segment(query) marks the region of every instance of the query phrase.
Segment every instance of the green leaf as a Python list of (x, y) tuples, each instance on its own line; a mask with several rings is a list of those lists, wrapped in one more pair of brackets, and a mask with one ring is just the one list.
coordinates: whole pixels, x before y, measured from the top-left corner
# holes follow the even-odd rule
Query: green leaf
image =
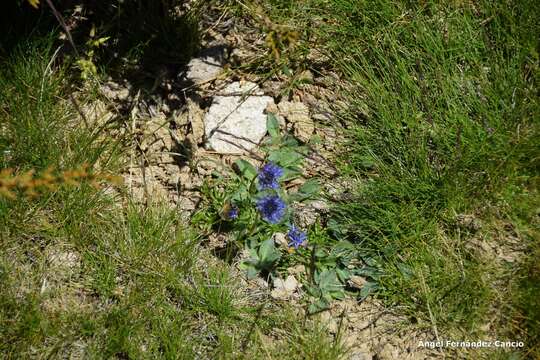
[(414, 274), (413, 269), (409, 266), (403, 263), (398, 263), (397, 266), (399, 270), (406, 280), (411, 279)]
[(335, 291), (330, 293), (331, 297), (334, 299), (339, 300), (343, 300), (345, 297), (345, 292), (342, 290), (338, 291)]
[(267, 118), (266, 124), (267, 130), (270, 135), (272, 138), (276, 138), (280, 136), (280, 130), (279, 123), (276, 116), (272, 113), (268, 113)]
[(320, 258), (324, 258), (328, 256), (328, 254), (322, 249), (318, 248), (315, 253), (315, 257)]
[(349, 270), (348, 269), (338, 268), (337, 267), (336, 272), (340, 281), (344, 283), (346, 281), (350, 278), (351, 275)]
[(365, 283), (360, 292), (360, 295), (362, 299), (364, 299), (372, 293), (378, 288), (378, 284), (374, 282), (369, 282)]
[(253, 266), (248, 266), (246, 270), (247, 270), (247, 275), (248, 279), (252, 279), (256, 277), (257, 277), (259, 271)]
[(321, 298), (309, 305), (308, 309), (308, 313), (312, 314), (315, 313), (319, 312), (328, 308), (329, 307), (329, 303), (323, 298)]
[(320, 275), (318, 284), (320, 289), (324, 293), (337, 292), (342, 290), (342, 286), (337, 277), (335, 270), (324, 270)]
[(289, 148), (282, 148), (272, 152), (269, 156), (269, 160), (274, 162), (283, 167), (289, 167), (296, 166), (300, 165), (304, 157), (303, 155), (296, 151)]
[(293, 73), (288, 66), (284, 65), (282, 67), (282, 71), (285, 75), (290, 76), (294, 75), (293, 74)]
[(320, 290), (317, 286), (306, 285), (306, 290), (308, 294), (314, 297), (318, 298), (322, 296), (322, 294)]
[(283, 175), (281, 178), (282, 181), (289, 181), (298, 178), (302, 175), (301, 169), (298, 167), (286, 167), (285, 166)]
[(231, 200), (233, 201), (240, 202), (248, 199), (250, 194), (249, 195), (248, 189), (246, 185), (240, 185), (237, 189), (231, 196)]
[(297, 147), (299, 144), (298, 140), (291, 135), (285, 135), (283, 140), (284, 145), (288, 146), (289, 147)]
[(242, 159), (238, 159), (234, 163), (240, 175), (244, 177), (249, 180), (253, 180), (257, 175), (257, 171), (253, 165), (247, 161)]
[(381, 270), (378, 269), (374, 267), (372, 267), (366, 266), (362, 268), (355, 271), (356, 274), (359, 275), (366, 277), (369, 277), (375, 280), (378, 280), (381, 276), (382, 275)]
[(274, 242), (272, 238), (271, 238), (264, 241), (261, 245), (259, 249), (259, 257), (261, 264), (265, 268), (272, 265), (280, 256), (279, 251), (275, 247)]
[(297, 178), (301, 176), (302, 174), (299, 168), (293, 167), (286, 167), (282, 170), (284, 170), (283, 175), (280, 179), (282, 181), (289, 181)]
[(312, 179), (307, 181), (299, 188), (298, 192), (302, 193), (302, 194), (310, 196), (319, 193), (321, 188), (319, 182), (316, 180)]

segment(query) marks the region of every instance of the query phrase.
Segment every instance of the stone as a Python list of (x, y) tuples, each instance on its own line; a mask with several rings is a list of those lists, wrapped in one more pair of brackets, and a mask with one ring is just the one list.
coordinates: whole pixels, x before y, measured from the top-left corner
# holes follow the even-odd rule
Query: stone
[[(46, 249), (46, 257), (48, 265), (48, 270), (47, 274), (52, 281), (63, 281), (68, 279), (79, 271), (81, 266), (81, 260), (79, 254), (75, 252), (58, 248), (50, 247)], [(45, 292), (48, 287), (47, 279), (44, 279), (41, 292)]]
[(282, 93), (282, 89), (283, 83), (280, 81), (276, 81), (268, 80), (270, 81), (265, 81), (262, 85), (265, 93), (270, 95), (274, 97), (278, 97), (283, 94)]
[(55, 249), (48, 251), (47, 259), (51, 267), (56, 268), (68, 269), (72, 269), (80, 265), (80, 261), (79, 256), (77, 253), (69, 251), (62, 251)]
[(190, 188), (191, 186), (191, 180), (193, 176), (192, 174), (188, 173), (179, 173), (178, 175), (178, 179), (177, 184), (183, 189)]
[(354, 351), (350, 356), (350, 360), (371, 360), (373, 359), (372, 355), (368, 352), (358, 351)]
[(378, 354), (380, 359), (383, 360), (391, 360), (400, 358), (398, 349), (392, 345), (388, 343), (385, 343), (383, 347), (381, 352)]
[(103, 95), (104, 94), (108, 99), (112, 100), (121, 101), (125, 101), (129, 99), (131, 88), (130, 84), (123, 85), (117, 83), (113, 81), (108, 81), (102, 85), (100, 89)]
[(205, 131), (204, 118), (204, 111), (192, 100), (188, 98), (186, 106), (187, 105), (188, 118), (191, 125), (193, 136), (197, 143), (202, 143)]
[(295, 204), (292, 206), (294, 211), (293, 217), (295, 222), (299, 227), (303, 228), (307, 228), (311, 226), (317, 222), (317, 220), (321, 218), (321, 216), (328, 214), (329, 210), (329, 205), (325, 201), (321, 200), (317, 200), (311, 202), (307, 204)]
[(286, 236), (286, 234), (280, 232), (276, 232), (273, 236), (274, 243), (281, 247), (288, 248), (288, 242)]
[(293, 206), (294, 212), (293, 218), (295, 223), (301, 228), (307, 228), (315, 224), (320, 217), (318, 213), (312, 209), (304, 205), (299, 204), (295, 204), (295, 206)]
[(299, 81), (306, 83), (313, 83), (314, 81), (314, 77), (311, 71), (310, 70), (306, 70), (299, 74)]
[(327, 123), (331, 122), (332, 118), (332, 114), (329, 112), (317, 112), (313, 114), (313, 119), (318, 121), (321, 122)]
[(367, 280), (361, 276), (356, 275), (352, 275), (348, 281), (348, 285), (352, 288), (358, 289), (359, 290), (363, 288), (363, 287), (367, 282)]
[(255, 54), (253, 52), (243, 48), (234, 48), (231, 53), (231, 60), (233, 64), (238, 65), (242, 65), (248, 62), (250, 58), (254, 58)]
[(195, 84), (200, 84), (208, 82), (216, 78), (220, 74), (223, 69), (225, 47), (220, 45), (203, 50), (198, 57), (191, 60), (188, 64), (185, 76), (187, 80), (192, 82)]
[[(264, 113), (269, 103), (273, 102), (273, 98), (268, 96), (248, 94), (255, 90), (255, 94), (259, 88), (256, 84), (248, 82), (242, 83), (236, 82), (229, 85), (222, 91), (220, 95), (214, 97), (213, 102), (205, 116), (204, 121), (205, 125), (206, 147), (219, 153), (241, 153), (245, 151), (250, 151), (255, 148), (266, 134), (266, 116)], [(247, 97), (243, 97), (244, 93)]]
[(338, 317), (332, 315), (330, 311), (325, 311), (321, 313), (320, 313), (319, 317), (320, 321), (324, 324), (327, 330), (328, 331), (333, 334), (337, 333), (339, 329), (339, 321)]
[(293, 275), (289, 275), (285, 280), (278, 278), (274, 279), (274, 288), (271, 292), (272, 298), (280, 300), (285, 300), (290, 298), (294, 293), (299, 286), (298, 282)]
[(81, 112), (83, 117), (85, 121), (87, 121), (89, 126), (94, 126), (98, 127), (106, 123), (111, 120), (115, 116), (113, 112), (108, 110), (107, 105), (103, 101), (99, 100), (95, 100), (92, 102), (88, 103), (81, 106)]
[(482, 228), (482, 224), (479, 219), (477, 219), (474, 215), (468, 214), (460, 214), (456, 216), (456, 221), (457, 225), (463, 228), (472, 232), (476, 232)]
[(304, 142), (308, 142), (315, 130), (315, 126), (312, 120), (309, 115), (309, 110), (307, 106), (301, 102), (295, 102), (283, 101), (278, 104), (278, 106), (281, 115), (285, 116), (289, 122), (293, 125), (294, 133), (295, 137)]
[(326, 213), (330, 210), (330, 206), (329, 205), (326, 201), (322, 200), (315, 200), (308, 203), (309, 207), (321, 213)]
[(299, 264), (289, 268), (288, 267), (287, 271), (289, 274), (294, 275), (301, 275), (306, 273), (306, 270), (305, 265), (301, 264)]

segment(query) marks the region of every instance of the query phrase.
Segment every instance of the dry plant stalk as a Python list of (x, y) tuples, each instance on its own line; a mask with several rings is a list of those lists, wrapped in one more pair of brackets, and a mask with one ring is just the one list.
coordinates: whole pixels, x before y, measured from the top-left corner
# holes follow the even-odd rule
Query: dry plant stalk
[(251, 13), (253, 18), (262, 26), (267, 35), (266, 38), (266, 45), (275, 60), (279, 60), (283, 51), (294, 46), (298, 41), (300, 37), (300, 34), (287, 25), (277, 24), (274, 22), (267, 16), (263, 7), (258, 1), (254, 0), (245, 4), (239, 0), (237, 0), (239, 4), (246, 8)]
[(11, 168), (7, 168), (0, 171), (0, 198), (15, 199), (17, 196), (17, 192), (21, 192), (24, 196), (31, 197), (35, 197), (46, 191), (53, 191), (64, 185), (69, 186), (76, 186), (86, 182), (96, 188), (100, 188), (103, 182), (118, 184), (122, 183), (120, 177), (102, 173), (93, 173), (88, 170), (88, 164), (84, 164), (75, 170), (67, 170), (54, 175), (54, 167), (48, 168), (40, 174), (36, 175), (34, 169), (18, 174)]

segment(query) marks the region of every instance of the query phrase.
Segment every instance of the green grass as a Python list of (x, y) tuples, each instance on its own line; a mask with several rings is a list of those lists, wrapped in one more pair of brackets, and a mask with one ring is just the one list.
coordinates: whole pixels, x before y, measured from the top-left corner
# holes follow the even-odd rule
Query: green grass
[[(277, 306), (266, 298), (255, 299), (238, 280), (237, 270), (208, 253), (201, 245), (201, 237), (182, 220), (176, 211), (156, 204), (145, 207), (124, 202), (120, 191), (102, 191), (83, 182), (73, 186), (61, 186), (31, 199), (19, 193), (16, 199), (0, 198), (0, 356), (5, 359), (36, 358), (79, 358), (182, 359), (209, 358), (234, 359), (245, 358), (336, 359), (345, 353), (341, 344), (328, 336), (322, 325), (303, 318), (287, 306)], [(38, 173), (52, 166), (59, 171), (74, 169), (85, 163), (95, 170), (116, 172), (122, 164), (122, 148), (119, 144), (129, 140), (111, 138), (107, 129), (86, 128), (69, 99), (70, 64), (54, 61), (54, 35), (45, 39), (21, 41), (11, 55), (0, 59), (0, 169), (11, 168), (18, 172), (34, 169)], [(95, 95), (77, 97), (81, 106)]]
[[(353, 174), (362, 180), (356, 203), (339, 207), (338, 218), (349, 226), (351, 238), (379, 258), (386, 274), (381, 295), (393, 303), (407, 304), (414, 315), (431, 313), (429, 324), (449, 333), (457, 331), (469, 336), (487, 336), (478, 329), (488, 321), (506, 322), (505, 317), (492, 314), (505, 308), (523, 291), (508, 292), (519, 265), (484, 258), (482, 250), (469, 246), (471, 241), (479, 240), (509, 252), (505, 237), (517, 236), (519, 245), (526, 249), (517, 261), (526, 261), (530, 250), (538, 246), (535, 237), (538, 196), (535, 189), (538, 179), (538, 149), (537, 144), (539, 103), (536, 95), (538, 60), (530, 30), (535, 28), (533, 14), (539, 10), (534, 4), (515, 6), (482, 6), (479, 13), (466, 6), (413, 6), (381, 3), (352, 9), (350, 4), (337, 2), (343, 12), (355, 10), (356, 15), (340, 25), (350, 38), (350, 59), (341, 64), (344, 72), (357, 86), (351, 110), (344, 116), (357, 123), (353, 131), (353, 159), (347, 164)], [(458, 214), (469, 214), (484, 223), (480, 230), (469, 229), (458, 221)], [(504, 326), (490, 331), (489, 336), (523, 336), (525, 330)], [(369, 112), (367, 119), (360, 119), (354, 109), (354, 105), (363, 106), (360, 95), (364, 96)], [(531, 326), (526, 344), (533, 350), (538, 339), (537, 326)], [(481, 21), (493, 17), (485, 25)], [(408, 271), (400, 270), (404, 264)]]
[[(290, 59), (292, 69), (300, 71), (310, 62), (298, 63), (310, 46), (316, 46), (328, 55), (334, 68), (342, 74), (350, 90), (344, 97), (347, 104), (339, 116), (349, 124), (349, 141), (344, 150), (341, 167), (345, 174), (358, 182), (353, 200), (336, 206), (334, 216), (338, 237), (355, 242), (369, 261), (375, 261), (384, 274), (379, 281), (379, 296), (391, 304), (404, 306), (410, 317), (419, 320), (418, 326), (438, 331), (441, 337), (494, 338), (520, 338), (527, 344), (520, 356), (533, 358), (538, 355), (539, 334), (538, 287), (533, 285), (539, 269), (534, 264), (538, 248), (538, 180), (539, 152), (537, 141), (539, 127), (537, 23), (540, 7), (534, 2), (453, 2), (445, 4), (433, 2), (351, 1), (345, 0), (296, 2), (275, 0), (262, 3), (272, 20), (298, 31), (303, 35)], [(478, 247), (479, 242), (490, 246), (504, 254), (519, 249), (512, 263)], [(487, 322), (492, 324), (490, 329), (482, 328)]]

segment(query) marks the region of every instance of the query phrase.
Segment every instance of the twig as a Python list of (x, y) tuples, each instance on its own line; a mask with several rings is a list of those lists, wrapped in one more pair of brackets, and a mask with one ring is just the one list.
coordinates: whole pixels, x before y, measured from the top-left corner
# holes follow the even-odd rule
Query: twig
[(73, 93), (69, 93), (69, 98), (76, 110), (79, 114), (83, 120), (84, 123), (87, 129), (91, 128), (90, 127), (89, 122), (86, 116), (80, 107), (78, 103), (72, 94)]
[(360, 332), (369, 328), (377, 322), (381, 317), (389, 312), (385, 310), (379, 312), (375, 318), (371, 320), (368, 324), (363, 327), (358, 329), (357, 331)]
[[(220, 139), (220, 140), (230, 144), (239, 148), (247, 152), (254, 158), (259, 161), (264, 161), (264, 158), (263, 158), (256, 154), (252, 151), (248, 149), (244, 146), (240, 144), (235, 143), (227, 139), (223, 138)], [(223, 133), (234, 136), (234, 135), (223, 131), (218, 131)], [(242, 137), (238, 137), (236, 138), (242, 139)], [(246, 140), (251, 142), (253, 142), (248, 139)]]
[(334, 340), (334, 346), (337, 346), (341, 338), (343, 325), (344, 321), (345, 313), (346, 309), (344, 308), (340, 315), (340, 319), (338, 329), (336, 336)]
[(490, 22), (495, 18), (495, 15), (493, 15), (485, 19), (480, 22), (480, 26), (484, 26), (488, 24)]
[(62, 16), (57, 10), (53, 4), (51, 0), (46, 0), (47, 4), (48, 4), (57, 20), (60, 24), (66, 33), (66, 35), (77, 57), (79, 56), (78, 50), (77, 49), (72, 38), (71, 33), (66, 24)]
[[(131, 129), (132, 134), (135, 134), (136, 107), (140, 94), (140, 90), (139, 90), (136, 95), (133, 101), (133, 106), (130, 113), (131, 119), (132, 120)], [(132, 172), (134, 159), (135, 146), (133, 146), (132, 149), (130, 156), (130, 175), (128, 185), (129, 193), (132, 193), (133, 171)]]
[(148, 188), (146, 178), (146, 171), (144, 154), (143, 153), (141, 157), (140, 155), (140, 161), (141, 165), (143, 182), (145, 199), (144, 203), (146, 208), (148, 205)]
[(314, 244), (312, 249), (310, 263), (310, 281), (311, 285), (314, 285), (315, 283), (315, 277), (316, 257), (316, 244)]

